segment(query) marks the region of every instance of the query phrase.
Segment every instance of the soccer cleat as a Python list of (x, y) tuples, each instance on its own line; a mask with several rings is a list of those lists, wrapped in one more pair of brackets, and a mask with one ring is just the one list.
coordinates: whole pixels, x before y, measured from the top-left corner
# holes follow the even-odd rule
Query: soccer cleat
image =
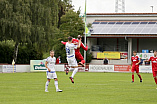
[(57, 88), (56, 92), (62, 92), (62, 90), (58, 89)]
[(45, 92), (50, 92), (47, 90), (45, 90)]
[(66, 71), (66, 75), (68, 75), (69, 70), (67, 68)]
[(79, 62), (80, 65), (82, 65), (82, 67), (86, 67), (85, 66), (82, 62)]
[(74, 81), (72, 77), (69, 77), (69, 79), (70, 79), (73, 84), (74, 82)]
[(142, 80), (139, 81), (142, 82)]
[(134, 81), (131, 82), (134, 83)]

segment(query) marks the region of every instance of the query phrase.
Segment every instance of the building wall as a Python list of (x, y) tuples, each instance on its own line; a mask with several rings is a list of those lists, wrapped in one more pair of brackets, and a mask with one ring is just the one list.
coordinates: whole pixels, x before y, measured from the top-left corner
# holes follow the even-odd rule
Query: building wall
[(89, 49), (91, 49), (93, 45), (97, 45), (97, 38), (87, 38), (87, 44)]
[(137, 38), (133, 38), (132, 41), (132, 49), (140, 53), (143, 51), (141, 50), (157, 50), (157, 38), (140, 38), (139, 41), (139, 47), (137, 51)]
[(141, 51), (137, 50), (137, 38), (133, 38), (132, 41), (132, 51), (136, 51), (139, 52)]
[(100, 17), (96, 16), (87, 16), (86, 20), (87, 24), (90, 23), (92, 23), (96, 20), (104, 20), (108, 21), (113, 20), (117, 21), (120, 20), (124, 21), (129, 20), (138, 20), (136, 21), (141, 20), (156, 20), (157, 18), (157, 17), (153, 16), (154, 17), (148, 16), (137, 16), (139, 17), (131, 16), (98, 16)]
[(139, 51), (142, 52), (142, 50), (146, 50), (144, 49), (149, 50), (157, 50), (157, 38), (143, 38), (139, 39)]
[(125, 38), (97, 38), (98, 42), (97, 46), (98, 45), (101, 46), (103, 52), (104, 51), (127, 51), (127, 40), (126, 42)]

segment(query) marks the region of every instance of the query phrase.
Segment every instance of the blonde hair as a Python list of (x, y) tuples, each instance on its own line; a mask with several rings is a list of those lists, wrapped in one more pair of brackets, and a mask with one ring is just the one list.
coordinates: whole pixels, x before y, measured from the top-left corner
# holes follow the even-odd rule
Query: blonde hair
[(51, 50), (50, 53), (55, 51), (53, 50)]

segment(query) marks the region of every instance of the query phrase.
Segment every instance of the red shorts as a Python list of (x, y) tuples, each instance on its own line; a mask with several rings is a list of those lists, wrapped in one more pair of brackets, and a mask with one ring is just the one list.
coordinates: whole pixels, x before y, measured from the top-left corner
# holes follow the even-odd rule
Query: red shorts
[(157, 75), (157, 71), (152, 71), (153, 75), (153, 77), (156, 77)]
[(139, 73), (139, 66), (137, 65), (133, 66), (132, 67), (132, 72), (136, 71), (136, 73)]
[(80, 60), (84, 60), (84, 59), (80, 52), (75, 52), (75, 55), (76, 59)]

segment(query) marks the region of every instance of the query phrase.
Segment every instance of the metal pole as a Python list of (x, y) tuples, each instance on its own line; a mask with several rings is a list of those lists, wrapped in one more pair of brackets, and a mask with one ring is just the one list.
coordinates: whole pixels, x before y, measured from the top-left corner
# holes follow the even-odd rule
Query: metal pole
[(149, 6), (152, 7), (152, 14), (153, 12), (153, 6)]
[[(84, 43), (86, 47), (86, 0), (85, 1), (85, 30)], [(84, 58), (86, 64), (86, 51), (84, 49)], [(85, 63), (84, 65), (86, 65)]]

